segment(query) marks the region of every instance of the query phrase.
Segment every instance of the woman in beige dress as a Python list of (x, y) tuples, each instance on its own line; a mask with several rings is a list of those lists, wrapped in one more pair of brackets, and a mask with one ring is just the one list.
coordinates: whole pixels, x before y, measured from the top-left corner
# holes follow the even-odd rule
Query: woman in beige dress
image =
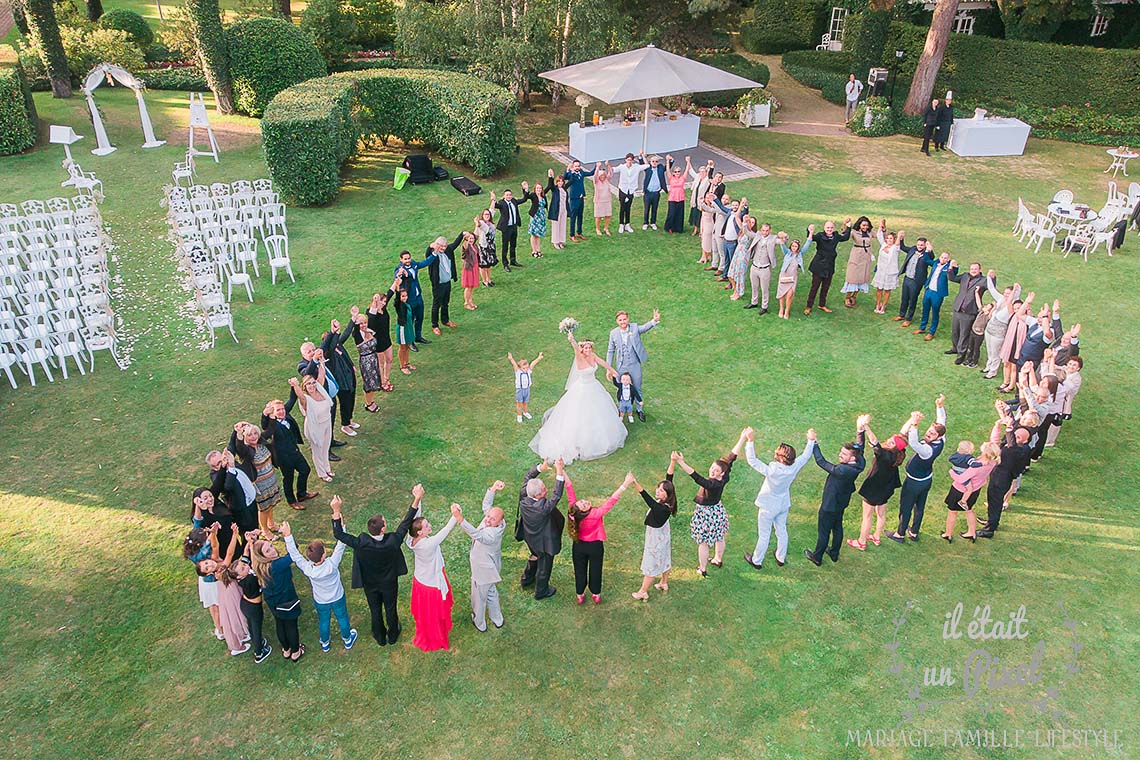
[(555, 174), (552, 170), (548, 170), (548, 182), (545, 190), (548, 196), (547, 210), (553, 248), (560, 250), (564, 249), (567, 237), (568, 197), (561, 174)]
[(313, 463), (319, 477), (328, 483), (334, 477), (329, 460), (329, 454), (332, 438), (332, 400), (325, 388), (326, 362), (324, 356), (320, 354), (318, 374), (316, 378), (309, 376), (304, 377), (303, 382), (290, 377), (290, 384), (297, 396), (304, 416), (304, 436), (308, 439), (311, 449)]
[(712, 250), (715, 244), (715, 230), (718, 210), (715, 204), (716, 196), (711, 192), (707, 192), (699, 205), (701, 211), (700, 226), (700, 234), (702, 253), (697, 263), (712, 263)]
[[(875, 237), (871, 222), (865, 215), (857, 220), (851, 234), (852, 248), (846, 270), (845, 283), (841, 290), (845, 295), (845, 307), (852, 308), (856, 306), (857, 293), (868, 292), (873, 270), (874, 258), (870, 248)], [(882, 228), (886, 228), (884, 219)]]
[(592, 178), (594, 185), (594, 193), (593, 197), (594, 207), (595, 231), (597, 236), (601, 236), (603, 232), (601, 228), (604, 219), (604, 235), (610, 236), (610, 222), (612, 214), (612, 204), (613, 190), (611, 179), (613, 172), (610, 164), (607, 160), (604, 165), (595, 163), (595, 172)]

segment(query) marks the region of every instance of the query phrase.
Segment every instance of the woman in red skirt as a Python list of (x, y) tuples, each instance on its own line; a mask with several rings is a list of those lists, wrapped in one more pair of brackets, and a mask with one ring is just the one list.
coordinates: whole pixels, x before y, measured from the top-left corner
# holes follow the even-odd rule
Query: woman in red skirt
[(458, 504), (451, 504), (452, 517), (439, 533), (432, 535), (432, 526), (420, 511), (412, 523), (406, 540), (414, 555), (413, 581), (411, 599), (411, 613), (416, 624), (413, 644), (425, 652), (449, 648), (449, 634), (452, 627), (452, 610), (454, 599), (444, 568), (444, 559), (439, 546), (462, 517)]

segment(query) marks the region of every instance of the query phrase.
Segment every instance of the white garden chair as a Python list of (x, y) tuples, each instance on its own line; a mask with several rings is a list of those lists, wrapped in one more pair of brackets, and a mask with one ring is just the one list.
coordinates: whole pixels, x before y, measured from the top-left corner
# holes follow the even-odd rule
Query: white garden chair
[(19, 359), (15, 352), (6, 345), (0, 343), (0, 369), (6, 374), (10, 384), (14, 390), (18, 387), (10, 367), (18, 364)]
[(235, 268), (236, 261), (233, 251), (233, 244), (228, 243), (219, 249), (219, 264), (227, 282), (227, 301), (232, 301), (232, 290), (234, 285), (244, 286), (247, 292), (248, 299), (252, 304), (253, 298), (252, 279), (250, 275), (240, 270)]
[(231, 244), (234, 256), (242, 271), (245, 272), (248, 265), (252, 264), (255, 276), (260, 277), (258, 262), (257, 244), (255, 239), (251, 237), (231, 239)]
[(81, 335), (77, 330), (69, 332), (58, 332), (52, 335), (49, 341), (52, 353), (56, 359), (65, 380), (69, 378), (67, 368), (67, 359), (71, 358), (75, 363), (81, 375), (85, 375), (82, 360), (86, 350)]
[(210, 343), (211, 347), (215, 345), (216, 341), (216, 330), (223, 327), (227, 328), (235, 343), (239, 342), (234, 329), (232, 314), (228, 305), (224, 303), (218, 306), (210, 307), (205, 309), (205, 322), (210, 334)]
[(55, 381), (48, 363), (52, 355), (46, 344), (46, 338), (42, 337), (26, 338), (16, 343), (20, 362), (25, 373), (29, 378), (32, 386), (36, 385), (34, 365), (39, 364), (50, 383)]
[(1065, 252), (1063, 258), (1067, 258), (1079, 246), (1083, 260), (1087, 263), (1089, 254), (1094, 252), (1101, 244), (1105, 245), (1109, 257), (1111, 258), (1114, 233), (1111, 227), (1106, 228), (1098, 223), (1099, 219), (1092, 223), (1079, 227), (1067, 236), (1062, 247)]
[(1032, 225), (1035, 220), (1033, 215), (1025, 205), (1020, 197), (1018, 199), (1018, 213), (1013, 230), (1013, 235), (1020, 235), (1019, 240), (1023, 241), (1027, 233), (1031, 231)]
[(1072, 191), (1063, 189), (1054, 194), (1051, 202), (1063, 205), (1073, 204), (1074, 199), (1074, 195)]
[(69, 179), (60, 184), (64, 187), (74, 187), (79, 193), (86, 193), (93, 196), (97, 191), (101, 198), (105, 195), (102, 182), (97, 178), (93, 172), (84, 172), (80, 166), (73, 161), (64, 161), (69, 175)]
[(1037, 214), (1036, 219), (1031, 229), (1031, 233), (1026, 248), (1027, 249), (1036, 244), (1034, 251), (1035, 253), (1039, 252), (1042, 244), (1045, 239), (1050, 239), (1050, 251), (1054, 250), (1056, 241), (1055, 222), (1050, 218), (1042, 214)]
[(252, 185), (255, 192), (271, 192), (273, 188), (271, 179), (265, 178), (260, 178), (252, 181)]
[(71, 198), (72, 209), (76, 211), (87, 209), (95, 208), (96, 206), (95, 200), (90, 195), (76, 195)]
[(270, 235), (264, 239), (271, 269), (271, 282), (275, 284), (277, 271), (282, 268), (287, 272), (292, 282), (296, 282), (291, 267), (291, 261), (288, 248), (288, 238), (284, 235)]
[(123, 366), (116, 352), (116, 338), (112, 327), (109, 323), (107, 327), (94, 328), (89, 325), (85, 325), (81, 332), (84, 344), (89, 356), (89, 366), (91, 372), (94, 368), (94, 351), (108, 350), (119, 368)]
[(9, 203), (0, 203), (0, 218), (10, 218), (20, 216), (20, 210), (15, 204)]
[(176, 187), (180, 187), (182, 180), (186, 180), (186, 187), (192, 186), (196, 172), (194, 162), (194, 156), (192, 151), (188, 150), (185, 155), (185, 161), (175, 163), (171, 176)]

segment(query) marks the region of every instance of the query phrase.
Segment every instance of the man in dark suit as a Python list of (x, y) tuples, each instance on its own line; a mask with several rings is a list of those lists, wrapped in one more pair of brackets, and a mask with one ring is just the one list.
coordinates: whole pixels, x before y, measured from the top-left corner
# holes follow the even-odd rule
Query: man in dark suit
[(900, 271), (902, 279), (901, 288), (901, 300), (899, 314), (892, 321), (901, 321), (904, 328), (912, 323), (915, 310), (920, 300), (920, 295), (924, 284), (927, 280), (929, 269), (936, 261), (932, 244), (927, 238), (919, 237), (914, 246), (906, 246), (900, 242), (900, 249), (907, 254)]
[(566, 170), (563, 174), (563, 179), (567, 194), (568, 214), (568, 239), (575, 242), (582, 242), (586, 240), (582, 232), (584, 205), (586, 193), (584, 181), (586, 177), (594, 175), (596, 169), (584, 170), (579, 160), (573, 160), (568, 165)]
[(455, 251), (463, 241), (462, 231), (449, 246), (444, 237), (437, 237), (429, 247), (425, 259), (428, 263), (429, 276), (432, 286), (432, 301), (431, 319), (433, 334), (441, 335), (440, 324), (452, 328), (459, 326), (450, 319), (449, 307), (452, 285), (456, 278)]
[(1007, 431), (1002, 439), (999, 462), (991, 472), (987, 487), (987, 521), (984, 527), (976, 531), (977, 537), (992, 538), (998, 529), (1006, 497), (1015, 482), (1029, 467), (1031, 454), (1029, 443), (1031, 432), (1028, 428), (1020, 427), (1013, 429), (1013, 421), (1000, 400), (995, 404), (1001, 417), (995, 426), (1004, 425)]
[(924, 340), (928, 341), (932, 340), (939, 324), (941, 304), (948, 294), (948, 279), (957, 273), (957, 262), (951, 260), (949, 253), (943, 252), (933, 267), (925, 285), (922, 303), (922, 317), (919, 328), (912, 333), (916, 335), (925, 334)]
[(526, 473), (523, 487), (520, 492), (515, 537), (517, 541), (525, 541), (531, 554), (521, 579), (523, 588), (535, 584), (535, 600), (547, 599), (556, 593), (556, 589), (549, 586), (554, 556), (560, 553), (562, 529), (564, 525), (564, 519), (557, 506), (563, 492), (565, 477), (563, 460), (559, 459), (555, 464), (556, 482), (552, 493), (548, 492), (546, 485), (539, 477), (540, 473), (550, 468), (544, 462)]
[(923, 115), (923, 139), (921, 151), (929, 157), (929, 144), (934, 137), (935, 131), (938, 125), (939, 115), (939, 99), (932, 99), (930, 106), (926, 109)]
[[(816, 464), (830, 474), (826, 478), (817, 521), (817, 543), (814, 550), (805, 549), (805, 556), (818, 567), (825, 552), (830, 556), (833, 562), (837, 562), (843, 541), (842, 518), (855, 490), (855, 482), (859, 474), (864, 470), (866, 462), (863, 454), (865, 430), (869, 423), (870, 415), (861, 415), (857, 420), (857, 434), (855, 442), (843, 445), (836, 464), (829, 463), (822, 454), (818, 445), (812, 448)], [(817, 440), (814, 429), (808, 431), (808, 440)]]
[(233, 452), (213, 450), (207, 454), (206, 460), (211, 469), (212, 492), (214, 487), (220, 487), (220, 493), (232, 516), (234, 524), (239, 528), (239, 542), (244, 546), (244, 532), (258, 529), (256, 501), (256, 490), (247, 474), (236, 466)]
[(952, 100), (953, 96), (952, 91), (947, 91), (946, 96), (944, 101), (937, 110), (937, 127), (934, 141), (936, 150), (940, 151), (945, 150), (946, 146), (954, 120), (954, 113)]
[(419, 351), (415, 343), (430, 344), (429, 340), (423, 338), (422, 333), (423, 318), (424, 312), (422, 291), (418, 278), (418, 271), (429, 264), (425, 261), (414, 262), (410, 252), (405, 250), (400, 253), (400, 262), (393, 273), (401, 279), (401, 289), (407, 292), (407, 305), (414, 330), (414, 341), (411, 345), (412, 351)]
[[(286, 500), (293, 509), (298, 510), (304, 509), (302, 502), (318, 497), (320, 492), (307, 493), (307, 479), (312, 469), (299, 448), (303, 440), (301, 428), (290, 412), (297, 402), (296, 391), (291, 390), (289, 400), (283, 403), (279, 400), (270, 401), (263, 411), (261, 426), (266, 435), (266, 443), (272, 447), (275, 460), (281, 472), (282, 482)], [(294, 493), (294, 477), (296, 477), (296, 497)]]
[(496, 201), (494, 193), (490, 193), (492, 206), (499, 212), (497, 227), (500, 233), (501, 245), (501, 256), (504, 269), (509, 272), (511, 267), (522, 267), (517, 261), (516, 254), (518, 231), (522, 218), (520, 207), (523, 201), (515, 198), (511, 190), (507, 189), (500, 200)]
[(996, 283), (996, 272), (991, 269), (986, 276), (982, 276), (980, 263), (972, 262), (967, 273), (952, 273), (947, 279), (959, 283), (959, 291), (953, 303), (952, 314), (951, 348), (944, 353), (948, 355), (957, 354), (956, 366), (965, 363), (972, 325), (980, 309), (981, 296), (986, 290), (987, 277), (993, 278)]
[(814, 224), (807, 229), (807, 236), (816, 245), (816, 252), (808, 268), (812, 275), (812, 282), (809, 292), (807, 306), (804, 311), (805, 315), (810, 315), (818, 290), (820, 309), (826, 313), (832, 313), (826, 305), (826, 299), (834, 272), (838, 244), (849, 239), (851, 234), (850, 224), (851, 216), (844, 219), (842, 231), (837, 233), (834, 222), (829, 220), (825, 224), (822, 232), (814, 233)]
[(412, 490), (413, 502), (394, 533), (386, 533), (386, 520), (380, 513), (368, 518), (367, 532), (352, 536), (345, 531), (341, 512), (342, 502), (339, 496), (332, 499), (332, 527), (334, 537), (354, 550), (351, 588), (363, 588), (372, 616), (372, 635), (379, 645), (396, 644), (402, 630), (397, 612), (398, 578), (408, 572), (402, 549), (403, 541), (419, 509), (424, 493), (423, 485), (417, 484)]

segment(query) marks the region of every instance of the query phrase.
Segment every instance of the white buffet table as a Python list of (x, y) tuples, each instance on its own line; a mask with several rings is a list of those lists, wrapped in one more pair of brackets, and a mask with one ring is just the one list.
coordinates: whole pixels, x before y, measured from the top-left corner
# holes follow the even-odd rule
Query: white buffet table
[(1030, 125), (1015, 118), (987, 118), (981, 119), (955, 119), (948, 143), (949, 150), (960, 156), (1001, 156), (1022, 155), (1030, 132)]
[[(585, 164), (625, 157), (626, 153), (638, 154), (642, 149), (645, 124), (638, 121), (625, 126), (619, 121), (584, 127), (572, 122), (569, 128), (569, 154)], [(659, 117), (652, 120), (648, 127), (648, 141), (645, 147), (646, 154), (662, 154), (697, 147), (699, 140), (700, 117), (690, 114), (684, 114), (671, 121), (668, 117)]]

